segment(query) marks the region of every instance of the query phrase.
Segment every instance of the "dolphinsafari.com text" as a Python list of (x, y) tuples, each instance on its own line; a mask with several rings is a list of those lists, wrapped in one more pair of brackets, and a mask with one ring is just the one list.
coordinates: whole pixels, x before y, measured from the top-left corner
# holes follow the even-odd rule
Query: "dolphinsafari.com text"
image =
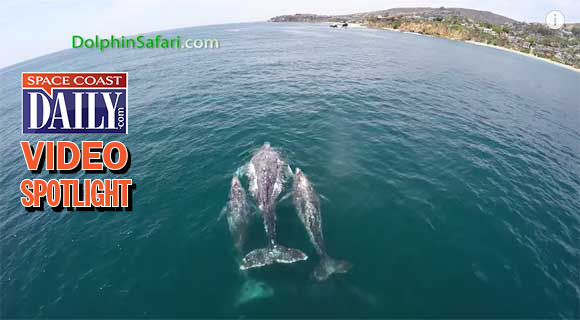
[(148, 36), (142, 35), (127, 37), (123, 36), (119, 37), (112, 35), (108, 37), (100, 37), (97, 35), (92, 38), (87, 38), (77, 35), (72, 35), (72, 48), (94, 48), (102, 52), (107, 49), (122, 48), (153, 49), (157, 48), (166, 49), (217, 49), (221, 45), (217, 39), (200, 39), (186, 38), (182, 39), (180, 36), (170, 37), (165, 37), (161, 35)]

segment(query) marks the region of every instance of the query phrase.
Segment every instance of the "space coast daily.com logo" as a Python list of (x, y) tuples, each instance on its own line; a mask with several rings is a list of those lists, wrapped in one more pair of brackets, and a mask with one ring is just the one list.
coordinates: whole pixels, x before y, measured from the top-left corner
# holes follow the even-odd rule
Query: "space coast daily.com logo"
[(69, 72), (22, 72), (22, 134), (37, 133), (128, 133), (127, 116), (127, 72), (108, 72), (104, 73), (96, 72), (77, 73)]

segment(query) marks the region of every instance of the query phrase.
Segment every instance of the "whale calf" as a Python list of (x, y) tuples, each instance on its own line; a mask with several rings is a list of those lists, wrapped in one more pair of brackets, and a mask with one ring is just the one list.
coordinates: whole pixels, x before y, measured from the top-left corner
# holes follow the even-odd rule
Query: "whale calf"
[(246, 193), (238, 177), (233, 175), (231, 182), (229, 197), (227, 205), (227, 219), (230, 233), (233, 239), (235, 247), (241, 256), (246, 239), (247, 230), (250, 223), (250, 208), (247, 199)]
[(265, 231), (270, 243), (268, 247), (254, 250), (248, 253), (242, 260), (240, 267), (242, 270), (259, 267), (275, 263), (291, 263), (308, 259), (307, 255), (298, 249), (288, 248), (278, 244), (276, 241), (276, 216), (275, 211), (277, 199), (282, 191), (285, 180), (284, 170), (287, 168), (279, 153), (271, 147), (269, 143), (265, 143), (253, 156), (251, 159), (246, 172), (250, 182), (249, 190), (256, 202), (263, 216)]
[[(226, 207), (227, 220), (231, 236), (232, 236), (237, 253), (237, 259), (239, 260), (243, 254), (246, 241), (247, 232), (251, 222), (252, 214), (246, 193), (238, 177), (235, 174), (232, 178), (228, 200)], [(250, 302), (254, 300), (264, 299), (273, 296), (274, 292), (273, 288), (265, 282), (251, 278), (245, 271), (240, 271), (244, 280), (234, 303), (236, 307)]]
[(308, 179), (299, 168), (296, 168), (294, 179), (292, 194), (294, 204), (298, 215), (306, 230), (310, 240), (314, 247), (320, 258), (320, 263), (315, 269), (312, 276), (319, 281), (325, 280), (334, 273), (346, 273), (351, 268), (351, 264), (346, 261), (333, 259), (327, 255), (323, 236), (322, 227), (322, 223), (319, 197)]

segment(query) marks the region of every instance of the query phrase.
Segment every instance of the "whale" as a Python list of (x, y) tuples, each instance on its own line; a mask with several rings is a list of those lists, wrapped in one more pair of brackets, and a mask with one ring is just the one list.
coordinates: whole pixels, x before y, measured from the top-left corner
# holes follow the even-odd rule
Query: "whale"
[(349, 271), (352, 265), (347, 261), (331, 258), (327, 253), (324, 240), (322, 228), (322, 221), (319, 197), (311, 183), (305, 174), (298, 168), (296, 168), (294, 176), (292, 195), (293, 202), (297, 213), (301, 221), (305, 228), (311, 243), (312, 243), (320, 259), (320, 264), (313, 270), (312, 277), (319, 281), (323, 281), (329, 278), (333, 273), (345, 273)]
[(231, 180), (230, 189), (227, 206), (227, 219), (229, 230), (234, 242), (234, 246), (240, 255), (242, 254), (246, 240), (247, 235), (247, 231), (251, 221), (250, 212), (250, 207), (248, 202), (246, 193), (238, 177), (234, 175)]
[(275, 211), (278, 197), (282, 191), (286, 180), (286, 176), (285, 172), (287, 165), (282, 159), (280, 153), (271, 147), (269, 143), (266, 143), (255, 152), (247, 166), (246, 172), (249, 182), (249, 190), (257, 205), (262, 215), (266, 234), (269, 242), (268, 247), (253, 250), (244, 257), (240, 265), (241, 270), (260, 267), (276, 263), (292, 263), (308, 259), (307, 255), (298, 249), (290, 248), (278, 244), (276, 240), (276, 215)]
[[(253, 214), (248, 200), (246, 192), (238, 176), (234, 175), (231, 180), (230, 189), (226, 210), (227, 220), (230, 233), (232, 237), (237, 254), (237, 260), (241, 259), (245, 248), (248, 229), (252, 221)], [(234, 304), (237, 307), (250, 302), (254, 300), (265, 299), (274, 295), (274, 289), (267, 283), (250, 277), (246, 271), (240, 271), (244, 281), (241, 285), (240, 290), (236, 297)]]

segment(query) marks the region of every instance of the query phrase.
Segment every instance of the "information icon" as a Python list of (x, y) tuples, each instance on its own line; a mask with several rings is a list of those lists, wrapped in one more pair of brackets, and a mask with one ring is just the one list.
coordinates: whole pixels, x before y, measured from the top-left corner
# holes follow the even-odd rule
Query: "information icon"
[(549, 28), (554, 29), (560, 29), (564, 24), (564, 15), (559, 11), (556, 10), (549, 12), (546, 17), (546, 23)]

